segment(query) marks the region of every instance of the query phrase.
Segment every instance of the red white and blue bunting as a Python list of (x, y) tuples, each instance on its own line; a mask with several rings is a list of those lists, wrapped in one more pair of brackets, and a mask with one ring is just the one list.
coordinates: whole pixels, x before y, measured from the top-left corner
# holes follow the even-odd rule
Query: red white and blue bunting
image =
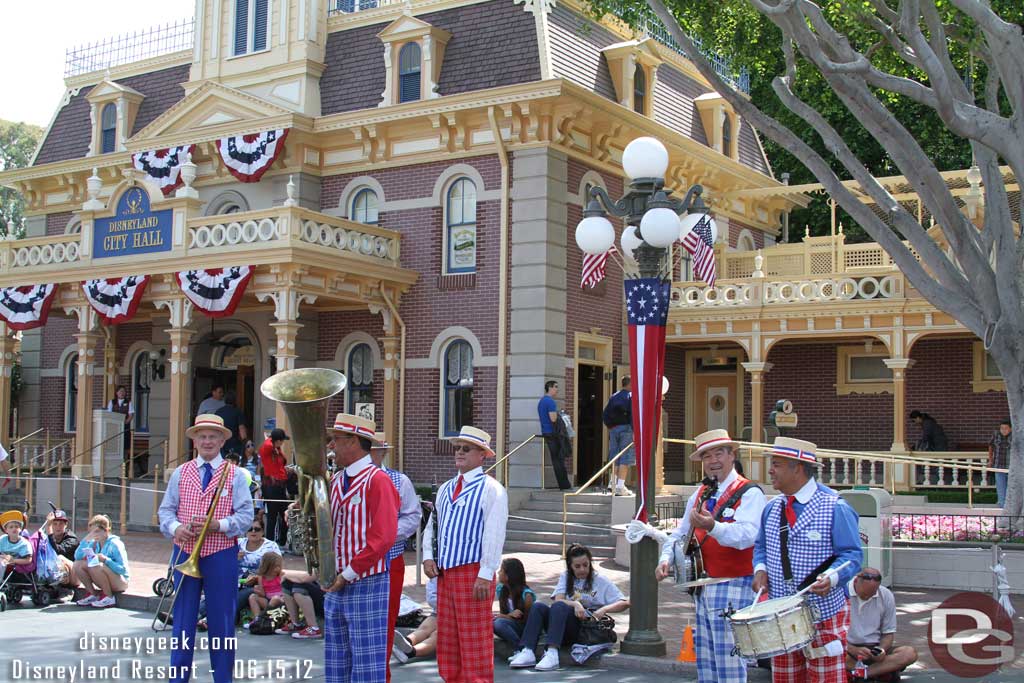
[(13, 287), (0, 289), (0, 317), (12, 330), (27, 330), (43, 326), (46, 322), (51, 305), (55, 297), (57, 286), (52, 284)]
[(195, 144), (134, 153), (132, 157), (133, 164), (135, 168), (146, 173), (160, 188), (165, 196), (170, 196), (183, 182), (180, 174), (182, 165), (195, 150)]
[(104, 323), (112, 325), (122, 323), (134, 317), (149, 279), (149, 275), (129, 276), (119, 278), (99, 279), (83, 282), (83, 291), (90, 304), (99, 315)]
[(236, 266), (231, 268), (202, 270), (180, 271), (177, 275), (182, 291), (195, 307), (208, 316), (215, 318), (232, 316), (254, 272), (254, 266)]
[(271, 166), (284, 149), (284, 142), (288, 133), (288, 129), (266, 131), (261, 133), (235, 136), (219, 139), (217, 145), (221, 159), (232, 175), (242, 182), (258, 182), (262, 176)]

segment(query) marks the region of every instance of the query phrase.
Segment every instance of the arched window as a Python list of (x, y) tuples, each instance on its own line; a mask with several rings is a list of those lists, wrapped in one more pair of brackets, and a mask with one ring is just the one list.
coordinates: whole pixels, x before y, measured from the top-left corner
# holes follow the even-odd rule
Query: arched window
[(116, 145), (116, 131), (117, 109), (116, 104), (110, 103), (103, 107), (101, 115), (101, 153), (110, 153), (115, 151)]
[(376, 225), (378, 222), (378, 199), (376, 194), (372, 189), (364, 188), (357, 192), (352, 202), (352, 209), (350, 215), (352, 220), (360, 223)]
[(373, 356), (370, 346), (364, 342), (354, 346), (350, 352), (348, 360), (347, 375), (348, 382), (347, 389), (347, 411), (351, 414), (357, 414), (357, 404), (364, 403), (373, 403)]
[(646, 114), (646, 97), (647, 93), (646, 74), (643, 66), (638, 64), (635, 69), (634, 76), (634, 96), (633, 105), (634, 111), (642, 114)]
[(78, 217), (74, 217), (68, 224), (65, 228), (65, 235), (80, 234), (82, 226), (81, 225), (81, 221)]
[(472, 425), (473, 419), (473, 353), (470, 344), (463, 340), (456, 340), (449, 345), (444, 355), (444, 399), (443, 403), (444, 415), (443, 422), (445, 436), (457, 435), (463, 425)]
[(474, 272), (476, 268), (477, 234), (476, 217), (476, 188), (473, 182), (467, 178), (460, 178), (451, 185), (447, 194), (446, 229), (447, 252), (446, 269), (447, 273), (461, 273)]
[(135, 411), (133, 431), (144, 433), (149, 433), (149, 407), (151, 372), (151, 364), (148, 352), (143, 351), (137, 354), (132, 368), (132, 384), (131, 403)]
[(722, 153), (727, 156), (731, 156), (732, 144), (732, 122), (730, 117), (727, 114), (724, 118), (722, 126)]
[(268, 37), (269, 19), (268, 14), (269, 0), (236, 0), (235, 17), (234, 54), (238, 55), (265, 50), (268, 46)]
[(228, 191), (220, 194), (215, 197), (208, 203), (204, 214), (209, 216), (231, 214), (250, 211), (250, 208), (244, 196), (235, 191)]
[(77, 354), (71, 356), (68, 362), (65, 374), (65, 432), (72, 433), (76, 432), (77, 418), (77, 397), (78, 393), (77, 382)]
[(418, 43), (411, 42), (404, 45), (399, 52), (399, 103), (419, 100), (421, 96), (421, 49)]

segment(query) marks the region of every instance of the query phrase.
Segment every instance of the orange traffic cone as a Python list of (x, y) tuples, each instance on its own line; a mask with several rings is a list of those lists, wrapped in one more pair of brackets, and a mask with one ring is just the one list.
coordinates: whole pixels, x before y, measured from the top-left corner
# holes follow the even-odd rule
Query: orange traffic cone
[(693, 629), (691, 625), (687, 625), (684, 630), (679, 653), (677, 657), (677, 661), (691, 663), (696, 662), (696, 655), (693, 634)]

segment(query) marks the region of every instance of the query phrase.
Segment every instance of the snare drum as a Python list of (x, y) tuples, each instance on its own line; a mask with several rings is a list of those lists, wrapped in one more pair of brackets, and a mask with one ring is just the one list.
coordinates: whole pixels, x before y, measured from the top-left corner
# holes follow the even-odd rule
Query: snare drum
[(813, 640), (815, 632), (814, 611), (810, 603), (801, 596), (788, 596), (765, 601), (737, 611), (726, 617), (733, 632), (736, 649), (741, 656), (753, 659), (769, 658), (789, 653), (801, 649)]

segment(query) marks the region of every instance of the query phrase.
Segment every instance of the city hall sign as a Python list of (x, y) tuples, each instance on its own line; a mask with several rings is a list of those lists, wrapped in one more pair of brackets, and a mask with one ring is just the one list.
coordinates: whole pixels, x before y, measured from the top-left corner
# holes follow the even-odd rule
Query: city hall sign
[(106, 218), (98, 218), (94, 221), (93, 238), (93, 258), (100, 258), (122, 256), (167, 251), (171, 249), (171, 235), (173, 220), (173, 210), (151, 211), (148, 193), (143, 188), (133, 187), (123, 194), (118, 202), (115, 216)]

